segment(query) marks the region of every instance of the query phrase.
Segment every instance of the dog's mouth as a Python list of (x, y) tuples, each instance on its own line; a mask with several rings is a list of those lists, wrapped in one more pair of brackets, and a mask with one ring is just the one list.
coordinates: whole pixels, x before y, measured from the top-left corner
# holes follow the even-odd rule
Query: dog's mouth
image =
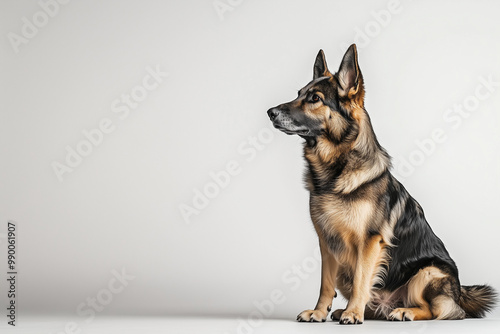
[(277, 129), (289, 135), (294, 135), (307, 136), (310, 132), (310, 130), (306, 128), (298, 128), (296, 127), (292, 128), (288, 128), (283, 126), (279, 124), (275, 124), (273, 121), (273, 126)]
[(286, 118), (285, 119), (281, 118), (276, 118), (272, 119), (273, 126), (277, 129), (289, 135), (296, 135), (305, 136), (309, 135), (311, 131), (307, 127), (298, 125), (295, 124), (292, 119)]

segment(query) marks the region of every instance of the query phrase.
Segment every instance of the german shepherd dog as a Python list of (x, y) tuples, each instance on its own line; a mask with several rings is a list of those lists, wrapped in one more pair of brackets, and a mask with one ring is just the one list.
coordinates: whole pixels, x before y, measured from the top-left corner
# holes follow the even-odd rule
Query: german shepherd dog
[(461, 286), (456, 265), (443, 244), (430, 227), (419, 204), (390, 172), (391, 158), (376, 138), (369, 116), (364, 108), (364, 81), (359, 67), (356, 47), (353, 43), (346, 52), (337, 73), (333, 74), (328, 70), (324, 54), (320, 49), (314, 64), (313, 80), (300, 90), (296, 99), (267, 110), (274, 127), (289, 135), (295, 134), (305, 139), (304, 156), (307, 163), (305, 182), (310, 194), (310, 215), (318, 236), (322, 259), (322, 270), (320, 294), (315, 309), (302, 311), (297, 317), (298, 321), (313, 322), (326, 321), (337, 288), (348, 301), (346, 308), (334, 311), (331, 318), (343, 324), (361, 324), (366, 319), (383, 319), (404, 321), (417, 320), (479, 318), (494, 307), (497, 295), (494, 289), (487, 285)]

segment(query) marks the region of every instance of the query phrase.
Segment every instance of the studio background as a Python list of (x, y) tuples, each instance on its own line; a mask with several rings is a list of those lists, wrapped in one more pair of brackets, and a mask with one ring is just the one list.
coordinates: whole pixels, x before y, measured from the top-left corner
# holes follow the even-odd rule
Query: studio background
[[(423, 207), (429, 222), (458, 264), (462, 284), (490, 284), (500, 290), (499, 244), (500, 162), (500, 27), (497, 14), (500, 7), (495, 1), (229, 1), (74, 1), (53, 5), (45, 23), (39, 1), (1, 1), (0, 6), (1, 55), (0, 126), (0, 246), (4, 255), (7, 220), (19, 223), (19, 309), (25, 314), (66, 314), (79, 316), (78, 307), (107, 288), (117, 271), (134, 277), (104, 306), (100, 314), (149, 315), (236, 315), (245, 317), (277, 294), (268, 317), (289, 318), (316, 304), (320, 280), (317, 240), (308, 212), (308, 194), (302, 183), (303, 164), (301, 140), (271, 128), (266, 109), (295, 98), (298, 90), (312, 79), (313, 62), (319, 49), (324, 49), (330, 69), (336, 70), (347, 47), (356, 41), (366, 89), (365, 104), (380, 142), (394, 158), (394, 172)], [(334, 302), (334, 308), (345, 305), (341, 297)], [(30, 30), (23, 18), (34, 24), (40, 25)]]

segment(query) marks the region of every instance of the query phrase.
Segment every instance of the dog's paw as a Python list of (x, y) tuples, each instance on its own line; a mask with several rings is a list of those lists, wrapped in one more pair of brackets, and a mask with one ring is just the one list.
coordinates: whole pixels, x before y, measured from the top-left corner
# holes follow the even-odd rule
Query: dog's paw
[(339, 323), (342, 324), (362, 324), (364, 319), (364, 315), (363, 313), (354, 311), (346, 310), (347, 311), (343, 311), (340, 317)]
[(302, 322), (325, 322), (326, 320), (327, 313), (323, 311), (319, 310), (306, 310), (302, 312), (297, 316), (297, 321)]
[(344, 312), (344, 309), (339, 309), (335, 310), (335, 311), (331, 313), (331, 319), (334, 321), (339, 321), (343, 312)]
[(390, 313), (388, 317), (388, 320), (395, 321), (412, 321), (414, 320), (415, 316), (412, 310), (407, 308), (397, 308)]

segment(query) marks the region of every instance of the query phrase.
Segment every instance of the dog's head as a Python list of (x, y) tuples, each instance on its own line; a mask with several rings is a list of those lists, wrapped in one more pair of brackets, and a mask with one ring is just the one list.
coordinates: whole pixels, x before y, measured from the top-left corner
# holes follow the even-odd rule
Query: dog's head
[(319, 51), (314, 64), (313, 80), (300, 90), (297, 98), (291, 101), (270, 109), (267, 112), (275, 128), (287, 134), (296, 134), (306, 139), (308, 143), (315, 143), (319, 137), (324, 136), (335, 142), (345, 141), (349, 137), (355, 137), (353, 130), (356, 125), (356, 121), (364, 111), (364, 94), (363, 79), (358, 65), (356, 45), (352, 44), (349, 48), (342, 59), (338, 72), (332, 74), (328, 69), (323, 51)]

